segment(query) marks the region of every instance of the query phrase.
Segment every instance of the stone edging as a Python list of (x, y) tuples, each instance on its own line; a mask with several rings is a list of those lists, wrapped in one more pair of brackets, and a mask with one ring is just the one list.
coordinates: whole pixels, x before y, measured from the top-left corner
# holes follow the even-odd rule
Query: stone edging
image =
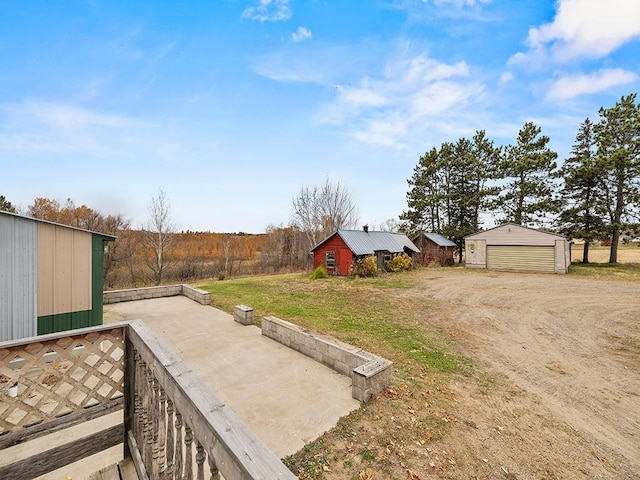
[(391, 361), (350, 345), (328, 337), (316, 334), (287, 321), (271, 316), (262, 318), (262, 334), (321, 363), (337, 372), (352, 378), (352, 397), (365, 403), (371, 396), (384, 390), (391, 382), (393, 370)]
[(178, 285), (172, 285), (148, 287), (131, 289), (117, 290), (103, 292), (103, 305), (123, 302), (183, 295), (203, 305), (209, 305), (211, 302), (211, 294), (203, 290), (187, 285), (182, 284)]

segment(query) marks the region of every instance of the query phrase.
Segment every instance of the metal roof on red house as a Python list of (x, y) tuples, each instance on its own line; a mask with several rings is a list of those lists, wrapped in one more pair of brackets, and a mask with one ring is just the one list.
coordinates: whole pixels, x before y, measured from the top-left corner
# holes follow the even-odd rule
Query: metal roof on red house
[(378, 251), (387, 251), (391, 253), (401, 253), (407, 250), (419, 253), (420, 251), (406, 235), (398, 233), (375, 231), (353, 230), (338, 230), (317, 245), (311, 250), (312, 252), (335, 235), (339, 235), (355, 256), (368, 255), (372, 255)]

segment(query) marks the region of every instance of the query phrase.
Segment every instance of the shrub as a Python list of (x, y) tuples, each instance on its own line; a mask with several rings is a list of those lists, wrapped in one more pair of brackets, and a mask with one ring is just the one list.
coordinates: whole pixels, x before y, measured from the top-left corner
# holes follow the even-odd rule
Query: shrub
[(328, 273), (325, 267), (323, 266), (319, 266), (312, 272), (309, 278), (312, 280), (327, 278), (328, 278)]
[(389, 271), (393, 272), (406, 271), (412, 269), (412, 259), (408, 254), (404, 253), (394, 255), (391, 261), (387, 262), (386, 267)]
[(368, 256), (366, 257), (354, 259), (349, 271), (349, 276), (354, 277), (362, 277), (377, 276), (378, 272), (377, 265), (377, 261), (375, 256)]

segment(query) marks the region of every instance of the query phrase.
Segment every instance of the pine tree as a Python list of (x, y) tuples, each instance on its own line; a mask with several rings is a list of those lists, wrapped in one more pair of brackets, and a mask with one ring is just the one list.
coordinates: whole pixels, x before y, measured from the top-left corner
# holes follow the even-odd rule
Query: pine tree
[(461, 138), (455, 143), (444, 142), (439, 149), (433, 149), (421, 157), (412, 177), (408, 182), (411, 188), (407, 194), (408, 210), (399, 217), (408, 223), (408, 230), (414, 232), (425, 229), (442, 234), (456, 243), (461, 260), (465, 236), (476, 232), (479, 227), (481, 210), (487, 206), (489, 196), (495, 194), (495, 188), (489, 188), (485, 185), (493, 173), (498, 152), (485, 136), (484, 131), (478, 131), (472, 140)]
[(603, 235), (606, 210), (603, 205), (603, 191), (601, 181), (603, 177), (602, 164), (597, 162), (594, 147), (593, 124), (588, 117), (580, 126), (570, 157), (566, 159), (560, 173), (564, 181), (561, 193), (563, 208), (559, 217), (559, 222), (562, 232), (570, 236), (583, 238), (584, 242), (582, 263), (589, 263), (589, 246), (592, 241)]
[(516, 146), (508, 146), (500, 164), (502, 176), (508, 180), (494, 205), (502, 216), (502, 221), (511, 222), (522, 225), (544, 224), (548, 214), (557, 213), (557, 205), (552, 196), (555, 188), (553, 180), (556, 163), (557, 153), (548, 148), (549, 137), (541, 135), (541, 128), (528, 121), (519, 132)]
[(1, 211), (5, 211), (15, 213), (15, 208), (10, 201), (7, 200), (4, 196), (5, 195), (0, 195), (0, 209)]
[(440, 231), (441, 219), (440, 215), (441, 193), (442, 184), (438, 150), (434, 148), (422, 155), (414, 169), (412, 177), (407, 181), (410, 186), (407, 196), (408, 209), (400, 215), (400, 219), (406, 223), (406, 230), (410, 232), (417, 232), (425, 229), (435, 232)]
[(631, 224), (637, 215), (640, 204), (640, 105), (636, 104), (636, 93), (621, 98), (614, 107), (599, 110), (600, 121), (594, 128), (597, 147), (597, 160), (598, 166), (604, 174), (602, 180), (605, 202), (609, 217), (609, 230), (611, 237), (610, 263), (617, 263), (617, 253), (621, 230), (625, 226)]

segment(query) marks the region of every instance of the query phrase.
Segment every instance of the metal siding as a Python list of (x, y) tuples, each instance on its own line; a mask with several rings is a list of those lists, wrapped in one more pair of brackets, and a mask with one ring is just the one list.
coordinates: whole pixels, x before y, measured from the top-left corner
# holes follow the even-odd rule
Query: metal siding
[(7, 215), (0, 215), (0, 341), (17, 339), (36, 335), (36, 255), (36, 223), (30, 220)]
[(38, 223), (38, 317), (44, 317), (77, 311), (91, 310), (92, 286), (92, 234), (56, 225)]
[(104, 238), (97, 235), (92, 235), (91, 270), (91, 296), (90, 300), (91, 304), (90, 309), (91, 307), (90, 326), (103, 325), (103, 301), (104, 279)]
[(550, 273), (555, 273), (555, 248), (547, 246), (503, 246), (487, 245), (487, 268), (499, 270), (530, 271)]
[(55, 231), (55, 226), (38, 222), (37, 227), (37, 316), (40, 317), (54, 314), (54, 291), (55, 279), (54, 275), (55, 269), (54, 263)]
[(91, 310), (92, 290), (92, 252), (93, 248), (92, 239), (92, 234), (78, 231), (73, 231), (73, 239), (72, 244), (73, 248), (72, 257), (71, 280), (72, 295), (71, 298), (71, 311), (76, 312), (80, 311)]

